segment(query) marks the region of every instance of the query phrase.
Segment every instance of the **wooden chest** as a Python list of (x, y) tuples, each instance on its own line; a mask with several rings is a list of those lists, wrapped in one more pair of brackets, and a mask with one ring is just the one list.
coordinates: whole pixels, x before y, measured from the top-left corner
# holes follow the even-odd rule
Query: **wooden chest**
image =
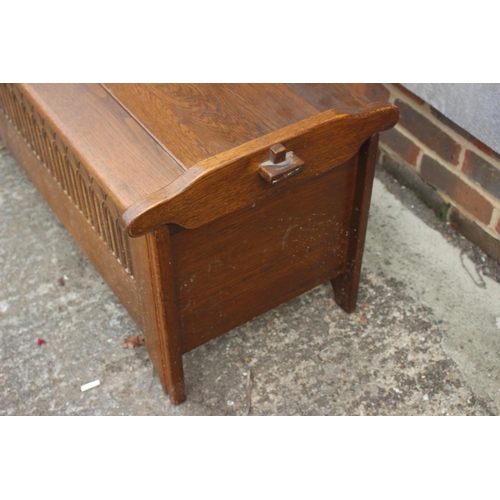
[(331, 281), (336, 302), (349, 313), (355, 309), (379, 132), (396, 125), (398, 110), (387, 103), (370, 103), (344, 85), (324, 84), (204, 84), (169, 85), (137, 84), (66, 84), (62, 85), (1, 84), (0, 89), (0, 132), (5, 142), (57, 215), (144, 332), (147, 348), (164, 387), (175, 405), (185, 400), (182, 354), (327, 280)]

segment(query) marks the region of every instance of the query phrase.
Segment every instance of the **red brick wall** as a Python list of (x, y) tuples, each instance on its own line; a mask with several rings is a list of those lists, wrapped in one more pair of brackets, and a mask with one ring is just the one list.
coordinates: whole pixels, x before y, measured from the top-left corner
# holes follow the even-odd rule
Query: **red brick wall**
[(460, 217), (477, 225), (487, 235), (495, 240), (500, 254), (500, 156), (475, 138), (452, 122), (417, 96), (398, 84), (349, 84), (354, 88), (371, 100), (386, 100), (397, 106), (400, 112), (400, 120), (395, 128), (381, 134), (380, 145), (382, 156), (386, 155), (395, 161), (416, 173), (439, 192), (444, 201), (452, 206), (451, 213), (456, 212)]

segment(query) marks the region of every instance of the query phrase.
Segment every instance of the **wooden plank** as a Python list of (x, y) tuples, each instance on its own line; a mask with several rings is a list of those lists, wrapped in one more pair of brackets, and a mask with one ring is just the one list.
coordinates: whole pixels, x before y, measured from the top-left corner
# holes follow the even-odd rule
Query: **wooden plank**
[[(188, 171), (170, 185), (139, 202), (125, 211), (121, 219), (122, 225), (132, 237), (143, 235), (166, 223), (175, 223), (187, 228), (196, 228), (279, 191), (283, 184), (295, 185), (317, 176), (343, 163), (354, 156), (363, 142), (375, 132), (390, 128), (397, 122), (398, 114), (396, 107), (380, 104), (371, 104), (357, 110), (353, 109), (342, 112), (330, 110), (276, 131), (203, 161)], [(293, 151), (304, 163), (304, 168), (299, 174), (275, 186), (264, 181), (258, 174), (260, 164), (268, 160), (270, 147), (279, 143), (283, 144), (287, 151)]]
[(331, 109), (343, 109), (347, 107), (352, 107), (357, 108), (365, 106), (370, 102), (360, 94), (351, 89), (345, 85), (341, 84), (321, 83), (295, 83), (286, 85), (307, 102), (321, 112)]
[(147, 340), (155, 344), (147, 349), (154, 352), (153, 360), (159, 361), (155, 365), (164, 389), (169, 395), (173, 404), (179, 404), (186, 399), (185, 393), (183, 367), (178, 319), (178, 312), (175, 306), (176, 302), (173, 278), (173, 265), (170, 244), (170, 238), (167, 226), (162, 226), (153, 233), (147, 235), (146, 240), (149, 253), (149, 271), (154, 311), (154, 318), (149, 318), (155, 321), (154, 331), (150, 331)]
[(134, 116), (147, 128), (150, 132), (186, 169), (201, 161), (254, 139), (318, 113), (318, 111), (283, 84), (104, 84), (109, 92)]
[(356, 184), (353, 203), (350, 208), (352, 216), (349, 226), (349, 241), (346, 272), (332, 280), (335, 300), (348, 313), (355, 311), (359, 285), (366, 232), (375, 170), (378, 141), (379, 136), (376, 134), (362, 145), (359, 154), (359, 160), (355, 169), (356, 173)]
[(349, 227), (355, 182), (355, 167), (357, 160), (356, 156), (343, 165), (303, 184), (291, 187), (239, 211), (230, 214), (198, 229), (178, 231), (171, 235), (177, 305), (181, 324), (183, 353), (311, 288), (344, 272), (347, 256), (348, 234), (345, 229)]
[(36, 102), (37, 110), (49, 123), (61, 140), (84, 164), (90, 175), (113, 200), (119, 211), (169, 184), (179, 177), (183, 171), (180, 167), (149, 135), (139, 123), (131, 116), (98, 84), (26, 84), (18, 86), (32, 103)]

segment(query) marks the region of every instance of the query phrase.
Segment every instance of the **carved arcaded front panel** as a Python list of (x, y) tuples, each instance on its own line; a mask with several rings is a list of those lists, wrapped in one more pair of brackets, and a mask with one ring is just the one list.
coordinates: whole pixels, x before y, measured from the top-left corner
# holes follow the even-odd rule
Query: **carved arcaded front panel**
[(128, 235), (120, 228), (116, 215), (116, 208), (110, 209), (109, 202), (105, 200), (104, 191), (89, 174), (82, 161), (75, 157), (65, 144), (17, 87), (11, 84), (0, 84), (0, 104), (6, 116), (20, 133), (35, 155), (51, 173), (53, 177), (97, 233), (128, 274), (134, 278)]

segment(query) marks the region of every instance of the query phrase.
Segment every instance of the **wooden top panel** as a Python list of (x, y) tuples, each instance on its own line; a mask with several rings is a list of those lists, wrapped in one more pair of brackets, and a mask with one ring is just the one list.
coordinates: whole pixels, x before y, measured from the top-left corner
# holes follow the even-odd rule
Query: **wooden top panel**
[[(397, 108), (388, 104), (373, 103), (356, 109), (350, 108), (341, 111), (332, 109), (303, 120), (201, 161), (164, 189), (131, 207), (122, 215), (121, 223), (130, 236), (140, 236), (166, 223), (175, 223), (186, 228), (196, 228), (282, 190), (306, 181), (340, 165), (354, 156), (364, 141), (374, 134), (393, 127), (399, 118)], [(280, 144), (302, 161), (303, 168), (298, 174), (275, 185), (264, 180), (259, 174), (260, 166), (269, 159), (269, 147)]]
[(366, 98), (349, 87), (344, 84), (320, 83), (295, 83), (293, 84), (287, 84), (287, 86), (320, 112), (326, 111), (330, 109), (344, 109), (347, 107), (357, 108), (366, 106), (369, 102)]
[(24, 84), (19, 87), (37, 107), (49, 122), (68, 148), (72, 149), (98, 183), (113, 199), (118, 209), (123, 210), (143, 198), (173, 182), (184, 172), (181, 168), (135, 120), (108, 93), (100, 84)]
[(319, 111), (284, 84), (104, 84), (105, 88), (133, 115), (140, 121), (143, 125), (173, 157), (187, 169), (201, 161), (314, 115)]
[(298, 178), (287, 179), (286, 183), (303, 182), (341, 164), (352, 157), (370, 135), (393, 126), (397, 120), (397, 109), (387, 104), (370, 103), (343, 84), (58, 84), (24, 84), (19, 87), (38, 108), (70, 153), (78, 157), (105, 194), (111, 197), (121, 214), (121, 223), (131, 236), (140, 236), (166, 223), (173, 223), (192, 228), (200, 226), (269, 194), (270, 187), (258, 175), (259, 166), (269, 158), (269, 147), (279, 143), (292, 152), (306, 165)]

